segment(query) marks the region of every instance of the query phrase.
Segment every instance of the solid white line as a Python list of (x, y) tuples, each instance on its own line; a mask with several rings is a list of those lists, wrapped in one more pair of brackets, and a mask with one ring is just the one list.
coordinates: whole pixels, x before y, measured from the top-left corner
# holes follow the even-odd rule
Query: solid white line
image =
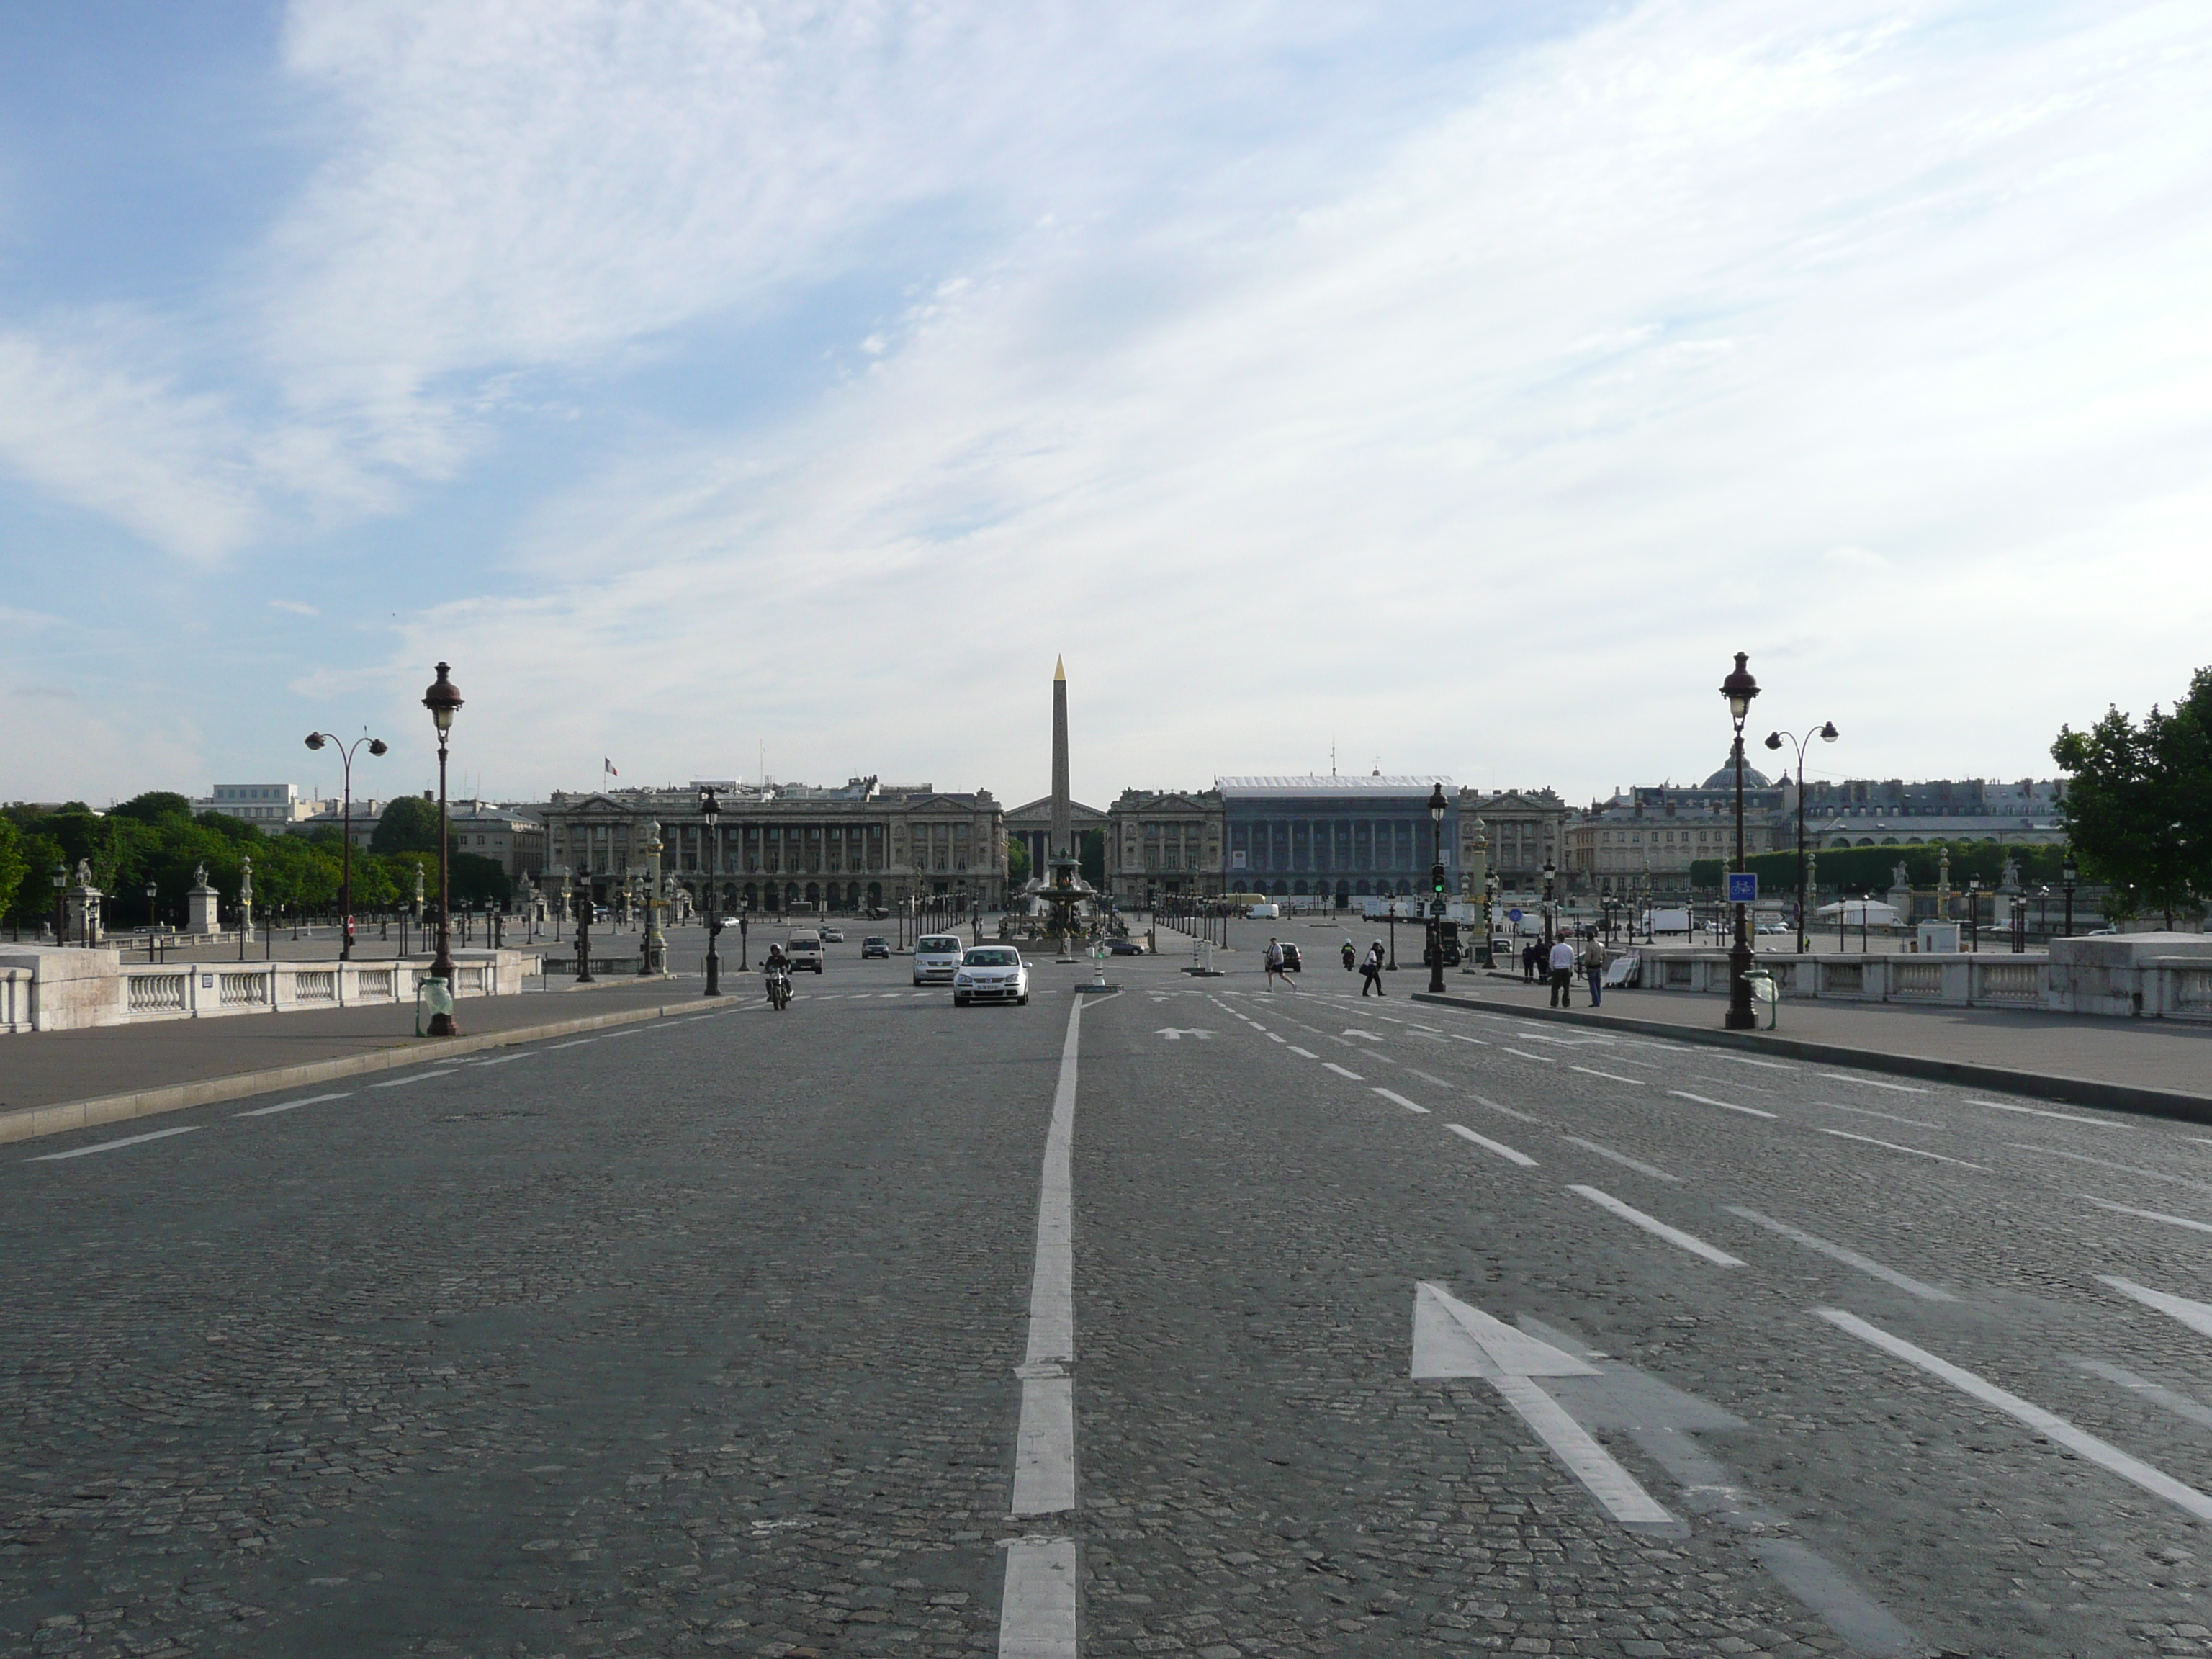
[(1699, 1257), (1723, 1267), (1742, 1267), (1741, 1261), (1720, 1250), (1690, 1234), (1674, 1228), (1595, 1188), (1583, 1185), (1572, 1185), (1567, 1189), (1595, 1203), (1630, 1223)]
[(1848, 1074), (1822, 1073), (1817, 1075), (1832, 1080), (1849, 1081), (1864, 1086), (1870, 1086), (1893, 1091), (1927, 1094), (1933, 1091), (1926, 1088), (1891, 1083), (1869, 1078)]
[(1948, 1382), (1965, 1394), (2002, 1412), (2069, 1449), (2171, 1503), (2200, 1520), (2212, 1520), (2212, 1498), (2090, 1435), (2064, 1419), (1840, 1309), (1817, 1309), (1814, 1313), (1844, 1331)]
[(1008, 1541), (998, 1654), (1000, 1659), (1078, 1659), (1078, 1608), (1077, 1553), (1074, 1540), (1032, 1536)]
[(1510, 1146), (1482, 1135), (1461, 1124), (1448, 1121), (1444, 1126), (1448, 1130), (1504, 1158), (1509, 1161), (1522, 1167), (1536, 1167), (1538, 1161)]
[(309, 1105), (349, 1097), (351, 1091), (342, 1091), (301, 1098), (277, 1104), (234, 1114), (234, 1117), (241, 1118), (275, 1115)]
[(1567, 1140), (1596, 1154), (1652, 1178), (1669, 1182), (1679, 1182), (1679, 1177), (1591, 1140), (1571, 1134), (1562, 1136)]
[(1778, 1116), (1774, 1113), (1743, 1106), (1683, 1091), (1670, 1090), (1667, 1092), (1671, 1096), (1760, 1118), (1773, 1120)]
[(1552, 1058), (1531, 1054), (1509, 1046), (1501, 1045), (1501, 1051), (1542, 1063), (1556, 1063)]
[(1729, 1212), (1921, 1298), (1930, 1301), (1952, 1302), (1958, 1299), (1949, 1292), (1906, 1276), (1852, 1250), (1743, 1206), (1725, 1206)]
[(1632, 1079), (1578, 1065), (1571, 1065), (1570, 1069), (1574, 1072), (1631, 1085), (1640, 1086), (1648, 1080)]
[(2163, 1313), (2201, 1334), (2212, 1335), (2212, 1305), (2150, 1289), (2121, 1277), (2100, 1275), (2100, 1281), (2124, 1295)]
[(1402, 1096), (1385, 1088), (1375, 1087), (1371, 1091), (1416, 1114), (1428, 1115), (1430, 1109), (1418, 1104)]
[(1309, 1060), (1316, 1060), (1319, 1056), (1311, 1051), (1292, 1045), (1290, 1048), (1291, 1052), (1303, 1058)]
[(24, 1161), (60, 1161), (198, 1131), (204, 1125), (191, 1125), (164, 1129), (79, 1147), (58, 1152), (37, 1156)]
[(2111, 1127), (2125, 1127), (2112, 1119), (2091, 1117), (2003, 1103), (1967, 1098), (1963, 1103), (2013, 1113), (2034, 1115), (2072, 1122)]
[(416, 1082), (453, 1074), (452, 1067), (422, 1073), (402, 1078), (372, 1084), (368, 1086), (380, 1089), (404, 1086)]
[(2085, 1200), (2103, 1209), (2203, 1232), (2212, 1233), (2212, 1224), (2113, 1203), (2087, 1194), (2080, 1194)]
[(1962, 1167), (1986, 1171), (1986, 1166), (1867, 1136), (1834, 1129), (1814, 1126), (1814, 1132), (1838, 1138), (1846, 1139)]
[(1012, 1512), (1018, 1515), (1054, 1513), (1075, 1507), (1074, 1437), (1072, 1381), (1062, 1369), (1074, 1362), (1072, 1231), (1072, 1138), (1077, 1086), (1081, 1000), (1072, 1001), (1042, 1171), (1027, 1345), (1021, 1368), (1022, 1397)]
[(1324, 1067), (1350, 1080), (1364, 1082), (1364, 1078), (1334, 1062), (1323, 1062)]

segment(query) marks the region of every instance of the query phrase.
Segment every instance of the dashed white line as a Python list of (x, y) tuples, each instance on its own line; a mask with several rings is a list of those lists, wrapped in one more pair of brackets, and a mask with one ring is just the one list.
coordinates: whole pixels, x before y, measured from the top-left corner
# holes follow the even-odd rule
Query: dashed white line
[(1570, 1070), (1585, 1074), (1633, 1085), (1640, 1086), (1648, 1080), (1632, 1079), (1579, 1065), (1571, 1065)]
[(1751, 1108), (1680, 1090), (1668, 1090), (1670, 1096), (1763, 1119), (1775, 1120), (1778, 1115), (1762, 1109)]
[(1484, 1136), (1461, 1124), (1448, 1121), (1444, 1126), (1448, 1130), (1505, 1158), (1510, 1162), (1523, 1167), (1537, 1167), (1537, 1160), (1504, 1144)]
[(407, 1085), (420, 1081), (453, 1074), (452, 1067), (413, 1074), (406, 1077), (379, 1082), (368, 1085), (374, 1088), (385, 1089)]
[(1895, 1286), (1924, 1300), (1950, 1303), (1958, 1299), (1952, 1293), (1907, 1276), (1858, 1253), (1746, 1207), (1732, 1205), (1724, 1206), (1731, 1213), (1777, 1233), (1813, 1250)]
[(1487, 1041), (1456, 1033), (1447, 1034), (1454, 1040), (1476, 1046), (1491, 1046)]
[(548, 1045), (550, 1049), (562, 1049), (586, 1044), (599, 1040), (595, 1038), (587, 1037)]
[(1987, 1166), (1875, 1138), (1814, 1125), (1815, 1133), (1877, 1146), (1890, 1150), (1971, 1169), (1986, 1171)]
[(1578, 1136), (1569, 1134), (1562, 1137), (1567, 1140), (1600, 1156), (1652, 1178), (1668, 1182), (1679, 1182), (1680, 1177), (1601, 1145)]
[(1290, 1045), (1290, 1052), (1307, 1060), (1316, 1060), (1319, 1057), (1313, 1052), (1294, 1045)]
[(2119, 1276), (2100, 1275), (2100, 1281), (2121, 1294), (2165, 1314), (2202, 1335), (2212, 1335), (2212, 1305), (2154, 1290)]
[(1286, 1039), (1273, 1032), (1267, 1032), (1270, 1040), (1281, 1043), (1286, 1043)]
[(1430, 1109), (1420, 1105), (1390, 1090), (1377, 1086), (1371, 1091), (1416, 1114), (1428, 1115)]
[(1821, 1107), (1844, 1111), (1857, 1115), (1868, 1115), (1923, 1128), (1935, 1130), (1941, 1129), (1943, 1126), (1921, 1120), (1915, 1120), (1872, 1109), (1852, 1106), (1833, 1102), (1818, 1101), (1810, 1103)]
[(2125, 1127), (2111, 1118), (2097, 1118), (1998, 1102), (1967, 1098), (1962, 1103), (2023, 1115), (2029, 1115), (2072, 1122), (2109, 1127)]
[(541, 1051), (532, 1050), (526, 1050), (508, 1054), (483, 1062), (483, 1066), (508, 1063), (517, 1060), (535, 1057)]
[(1364, 1078), (1334, 1062), (1323, 1062), (1324, 1067), (1350, 1080), (1364, 1082)]
[(2154, 1181), (2185, 1187), (2200, 1192), (2212, 1193), (2212, 1184), (2156, 1170), (2126, 1165), (2092, 1156), (2029, 1143), (2005, 1143), (2008, 1148), (2081, 1163), (2130, 1174)]
[(1673, 1227), (1594, 1187), (1571, 1184), (1567, 1189), (1596, 1204), (1625, 1220), (1690, 1253), (1722, 1267), (1741, 1267), (1741, 1261), (1687, 1233)]
[(234, 1114), (233, 1117), (242, 1118), (276, 1115), (313, 1104), (349, 1097), (352, 1091), (342, 1091), (310, 1097)]
[(1763, 1067), (1767, 1069), (1789, 1070), (1796, 1068), (1784, 1063), (1757, 1059), (1731, 1053), (1716, 1053), (1708, 1057)]
[(1471, 1094), (1469, 1097), (1487, 1109), (1525, 1122), (1540, 1125), (1546, 1121), (1532, 1114), (1505, 1106), (1478, 1094)]
[(190, 1125), (172, 1127), (75, 1148), (55, 1153), (39, 1155), (25, 1161), (62, 1161), (194, 1132), (206, 1126)]
[(1842, 1310), (1818, 1309), (1816, 1315), (1854, 1336), (1946, 1382), (1964, 1393), (2012, 1417), (2050, 1439), (2177, 1506), (2200, 1520), (2212, 1520), (2212, 1498), (2090, 1435), (2064, 1419)]
[(1006, 1559), (998, 1655), (1000, 1659), (1078, 1659), (1077, 1546), (1073, 1539), (1030, 1535), (1005, 1542)]
[(1501, 1045), (1501, 1051), (1540, 1062), (1548, 1064), (1556, 1062), (1550, 1057), (1535, 1054), (1509, 1046)]
[(1840, 1073), (1821, 1073), (1817, 1075), (1828, 1079), (1850, 1082), (1863, 1086), (1869, 1086), (1893, 1091), (1923, 1094), (1929, 1094), (1931, 1091), (1923, 1087), (1891, 1083), (1867, 1077)]
[(2212, 1233), (2212, 1224), (2114, 1203), (2087, 1194), (2079, 1194), (2084, 1200), (2106, 1210), (2199, 1231)]

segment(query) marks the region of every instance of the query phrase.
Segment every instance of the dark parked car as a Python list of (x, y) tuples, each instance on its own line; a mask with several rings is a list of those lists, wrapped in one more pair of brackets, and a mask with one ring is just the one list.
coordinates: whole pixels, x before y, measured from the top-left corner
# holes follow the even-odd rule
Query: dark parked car
[(1114, 956), (1133, 956), (1145, 954), (1145, 947), (1141, 942), (1126, 938), (1113, 938), (1104, 941), (1105, 947), (1109, 954)]
[(1283, 957), (1283, 968), (1285, 972), (1301, 972), (1303, 964), (1298, 945), (1285, 942), (1281, 944)]
[(863, 960), (873, 958), (889, 959), (892, 952), (888, 942), (883, 936), (866, 936), (862, 941), (860, 954)]

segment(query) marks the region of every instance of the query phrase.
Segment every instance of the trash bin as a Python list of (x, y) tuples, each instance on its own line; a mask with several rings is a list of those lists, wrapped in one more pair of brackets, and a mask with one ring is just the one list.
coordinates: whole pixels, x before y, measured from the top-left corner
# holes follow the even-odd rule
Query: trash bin
[(418, 984), (416, 1035), (419, 1036), (425, 1034), (424, 1015), (452, 1014), (455, 1006), (448, 981), (441, 976), (425, 976)]
[(1766, 1029), (1776, 1029), (1778, 1017), (1779, 987), (1771, 972), (1763, 969), (1752, 969), (1744, 975), (1755, 1005), (1764, 1003), (1767, 1014)]

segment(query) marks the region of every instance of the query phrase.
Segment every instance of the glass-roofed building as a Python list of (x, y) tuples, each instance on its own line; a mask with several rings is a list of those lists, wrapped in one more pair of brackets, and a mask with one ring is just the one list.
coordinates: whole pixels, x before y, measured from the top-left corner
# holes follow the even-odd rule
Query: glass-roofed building
[(1425, 891), (1434, 849), (1428, 800), (1440, 781), (1449, 804), (1443, 827), (1442, 855), (1453, 890), (1458, 890), (1460, 863), (1459, 789), (1450, 781), (1425, 776), (1386, 776), (1377, 773), (1366, 775), (1329, 775), (1228, 777), (1218, 781), (1224, 822), (1224, 884), (1231, 890), (1285, 896), (1331, 895), (1341, 898)]

